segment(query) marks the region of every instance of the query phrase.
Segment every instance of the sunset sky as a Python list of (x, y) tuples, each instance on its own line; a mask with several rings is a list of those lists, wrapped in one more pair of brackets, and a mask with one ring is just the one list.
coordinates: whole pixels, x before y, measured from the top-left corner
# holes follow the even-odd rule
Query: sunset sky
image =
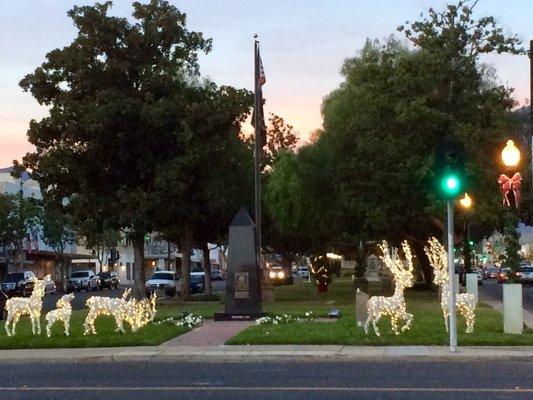
[[(355, 55), (367, 37), (383, 39), (394, 33), (397, 26), (408, 20), (413, 21), (430, 7), (440, 9), (447, 2), (434, 0), (261, 0), (170, 0), (181, 10), (187, 13), (189, 29), (203, 32), (208, 37), (214, 38), (213, 51), (200, 59), (201, 73), (219, 83), (253, 89), (253, 34), (258, 32), (261, 43), (261, 53), (267, 78), (264, 93), (267, 100), (266, 111), (278, 113), (294, 126), (304, 141), (312, 130), (321, 127), (320, 105), (323, 97), (340, 84), (339, 70), (344, 59)], [(75, 37), (75, 30), (65, 12), (75, 4), (92, 4), (92, 1), (72, 0), (1, 0), (0, 5), (0, 167), (10, 165), (13, 159), (19, 159), (30, 147), (26, 140), (26, 132), (30, 119), (46, 116), (46, 109), (39, 106), (33, 98), (18, 87), (19, 80), (43, 62), (45, 54), (52, 49), (66, 45)], [(477, 8), (477, 16), (495, 15), (506, 30), (520, 35), (527, 45), (533, 37), (532, 0), (481, 0)], [(515, 99), (523, 104), (529, 96), (529, 60), (526, 56), (490, 55), (482, 60), (495, 66), (500, 82), (515, 88)], [(115, 0), (112, 13), (121, 16), (131, 16), (131, 0)]]

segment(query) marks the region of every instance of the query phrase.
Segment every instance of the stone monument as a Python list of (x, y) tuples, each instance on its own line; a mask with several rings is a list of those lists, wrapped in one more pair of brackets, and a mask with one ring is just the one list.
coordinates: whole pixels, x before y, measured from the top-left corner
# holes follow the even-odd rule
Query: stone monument
[(255, 319), (263, 316), (261, 305), (261, 277), (256, 248), (255, 231), (255, 226), (246, 210), (242, 207), (234, 218), (229, 227), (228, 248), (228, 257), (226, 279), (225, 311), (214, 314), (214, 321), (227, 320)]

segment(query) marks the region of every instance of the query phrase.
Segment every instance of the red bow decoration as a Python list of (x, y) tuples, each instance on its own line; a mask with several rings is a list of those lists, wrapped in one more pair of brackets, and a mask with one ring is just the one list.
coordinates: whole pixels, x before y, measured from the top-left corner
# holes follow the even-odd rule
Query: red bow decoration
[(520, 202), (520, 193), (522, 177), (520, 173), (515, 173), (510, 179), (506, 174), (501, 174), (497, 182), (501, 185), (501, 187), (503, 194), (503, 205), (510, 207), (510, 202), (508, 196), (509, 192), (512, 190), (514, 195), (515, 203), (516, 208)]

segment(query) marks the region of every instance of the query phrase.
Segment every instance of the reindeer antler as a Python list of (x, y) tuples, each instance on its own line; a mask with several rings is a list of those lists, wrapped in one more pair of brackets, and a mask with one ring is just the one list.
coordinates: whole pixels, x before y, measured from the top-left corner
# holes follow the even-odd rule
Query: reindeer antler
[(412, 257), (412, 253), (409, 245), (407, 241), (405, 239), (402, 243), (402, 248), (408, 265), (407, 270), (411, 272), (415, 269), (414, 268)]

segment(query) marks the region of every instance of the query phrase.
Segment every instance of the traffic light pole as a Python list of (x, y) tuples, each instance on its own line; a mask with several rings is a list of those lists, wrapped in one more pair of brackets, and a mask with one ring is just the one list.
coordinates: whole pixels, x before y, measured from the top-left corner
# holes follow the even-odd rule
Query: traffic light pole
[(450, 352), (454, 353), (457, 352), (457, 334), (456, 313), (456, 309), (455, 305), (456, 301), (456, 286), (453, 247), (454, 246), (453, 211), (454, 204), (453, 200), (447, 200), (447, 237), (448, 253), (447, 257), (448, 261), (449, 289), (449, 297), (448, 301), (449, 309), (449, 324), (450, 346)]

